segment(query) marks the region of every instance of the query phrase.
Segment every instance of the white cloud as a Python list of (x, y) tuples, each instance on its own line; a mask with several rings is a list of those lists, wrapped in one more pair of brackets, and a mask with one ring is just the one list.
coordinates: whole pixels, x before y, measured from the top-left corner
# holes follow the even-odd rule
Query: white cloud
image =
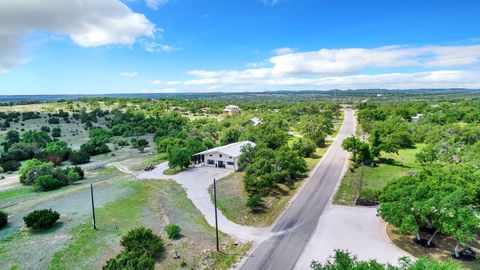
[(158, 42), (153, 41), (149, 40), (151, 41), (146, 41), (142, 42), (142, 43), (145, 48), (145, 50), (151, 53), (169, 52), (173, 52), (178, 50), (180, 49), (169, 45), (157, 43)]
[(178, 85), (182, 84), (182, 81), (167, 81), (155, 80), (151, 82), (152, 84), (157, 85)]
[(138, 72), (122, 72), (121, 71), (120, 76), (129, 78), (133, 78), (138, 76)]
[[(391, 46), (368, 49), (362, 48), (336, 49), (325, 49), (309, 52), (295, 52), (274, 56), (268, 59), (268, 65), (264, 67), (257, 67), (253, 65), (243, 70), (192, 70), (187, 73), (195, 78), (183, 81), (181, 85), (188, 86), (188, 90), (195, 89), (258, 89), (264, 87), (279, 89), (324, 89), (391, 88), (395, 89), (418, 88), (447, 88), (460, 87), (471, 88), (480, 87), (480, 45), (470, 45), (468, 46)], [(397, 68), (401, 70), (412, 70), (408, 72), (391, 72)]]
[(113, 44), (132, 45), (140, 37), (154, 37), (156, 29), (154, 24), (149, 21), (143, 14), (136, 13), (119, 0), (78, 0), (74, 1), (68, 0), (50, 0), (46, 1), (28, 0), (17, 0), (13, 1), (0, 1), (0, 71), (6, 71), (25, 60), (21, 47), (22, 40), (30, 33), (36, 31), (45, 31), (69, 36), (74, 43), (83, 47), (93, 47)]
[(155, 10), (157, 10), (160, 6), (164, 5), (170, 1), (168, 0), (145, 0), (147, 6)]
[(285, 75), (304, 74), (314, 74), (323, 75), (356, 73), (366, 68), (384, 68), (407, 67), (454, 67), (472, 65), (479, 63), (480, 59), (480, 45), (470, 45), (468, 46), (421, 46), (417, 47), (393, 46), (380, 47), (370, 49), (358, 48), (336, 49), (322, 49), (317, 51), (293, 53), (271, 57), (269, 60), (272, 65), (272, 74), (281, 76)]
[(273, 54), (280, 55), (288, 54), (296, 52), (294, 51), (296, 50), (288, 47), (282, 47), (284, 48), (279, 48), (272, 51)]

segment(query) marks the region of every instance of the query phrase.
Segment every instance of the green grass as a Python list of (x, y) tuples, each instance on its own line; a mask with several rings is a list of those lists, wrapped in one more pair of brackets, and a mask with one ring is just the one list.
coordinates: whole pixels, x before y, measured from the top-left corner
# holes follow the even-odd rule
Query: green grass
[(147, 186), (139, 184), (138, 182), (128, 182), (128, 186), (132, 188), (132, 192), (127, 196), (119, 200), (108, 203), (103, 207), (96, 210), (96, 222), (98, 230), (94, 230), (90, 220), (73, 228), (71, 232), (73, 240), (67, 247), (55, 253), (51, 262), (49, 269), (92, 269), (97, 260), (96, 259), (100, 257), (102, 252), (109, 251), (113, 253), (112, 247), (112, 243), (118, 243), (121, 234), (134, 227), (142, 225), (140, 217), (143, 207), (145, 206), (148, 190)]
[(389, 154), (385, 153), (381, 156), (386, 159), (389, 163), (381, 163), (374, 167), (367, 167), (354, 169), (352, 164), (343, 179), (337, 192), (334, 198), (334, 203), (345, 205), (350, 205), (354, 204), (356, 199), (359, 195), (360, 189), (367, 189), (380, 190), (391, 181), (401, 176), (407, 175), (408, 172), (413, 171), (417, 171), (421, 169), (421, 165), (415, 162), (415, 155), (425, 146), (419, 143), (415, 148), (401, 149), (398, 154)]
[(20, 186), (20, 187), (8, 189), (3, 191), (0, 191), (0, 200), (9, 199), (10, 199), (28, 194), (30, 194), (34, 192), (33, 188), (28, 186)]

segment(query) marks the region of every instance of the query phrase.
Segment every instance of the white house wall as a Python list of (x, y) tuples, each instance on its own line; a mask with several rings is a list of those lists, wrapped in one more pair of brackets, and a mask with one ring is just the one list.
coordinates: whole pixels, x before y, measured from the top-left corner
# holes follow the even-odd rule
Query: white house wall
[[(209, 153), (204, 155), (204, 164), (205, 166), (214, 167), (218, 166), (218, 161), (223, 161), (224, 165), (225, 163), (225, 168), (229, 169), (236, 170), (238, 169), (237, 160), (235, 157), (226, 155), (218, 152), (212, 152), (214, 153)], [(208, 160), (214, 160), (214, 164), (208, 164)], [(233, 162), (233, 165), (229, 165), (228, 162)]]

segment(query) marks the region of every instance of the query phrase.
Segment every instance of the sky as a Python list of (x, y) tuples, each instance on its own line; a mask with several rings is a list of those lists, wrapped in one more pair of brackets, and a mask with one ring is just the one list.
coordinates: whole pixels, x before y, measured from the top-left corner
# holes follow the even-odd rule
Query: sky
[(0, 95), (33, 94), (79, 94), (264, 91), (273, 90), (313, 90), (381, 88), (396, 89), (423, 88), (480, 88), (480, 1), (476, 0), (394, 0), (191, 0), (14, 0), (0, 0)]

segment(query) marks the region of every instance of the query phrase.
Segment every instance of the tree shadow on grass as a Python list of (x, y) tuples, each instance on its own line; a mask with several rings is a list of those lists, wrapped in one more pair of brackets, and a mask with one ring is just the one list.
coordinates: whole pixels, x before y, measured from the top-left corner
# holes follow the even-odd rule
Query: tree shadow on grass
[(411, 168), (411, 166), (404, 165), (404, 164), (394, 159), (390, 158), (379, 158), (378, 162), (382, 164), (385, 164), (398, 167), (407, 168)]
[(56, 231), (64, 226), (64, 223), (62, 222), (57, 222), (48, 228), (30, 229), (29, 230), (31, 234), (40, 235), (44, 235), (52, 233)]

